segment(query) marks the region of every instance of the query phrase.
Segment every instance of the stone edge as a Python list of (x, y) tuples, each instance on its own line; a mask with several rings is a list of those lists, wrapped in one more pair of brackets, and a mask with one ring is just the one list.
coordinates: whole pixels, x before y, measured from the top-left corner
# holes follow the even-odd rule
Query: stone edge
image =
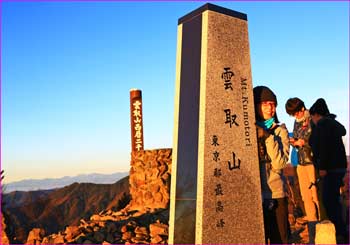
[(216, 5), (208, 3), (204, 5), (186, 15), (178, 19), (178, 25), (182, 24), (186, 22), (203, 13), (204, 11), (209, 10), (213, 11), (230, 16), (241, 19), (247, 21), (247, 15), (243, 13), (229, 9)]

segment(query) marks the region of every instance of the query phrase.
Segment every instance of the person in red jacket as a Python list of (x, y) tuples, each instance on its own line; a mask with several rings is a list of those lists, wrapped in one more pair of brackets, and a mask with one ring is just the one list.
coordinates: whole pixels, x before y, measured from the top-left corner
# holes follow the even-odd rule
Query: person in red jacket
[(330, 114), (326, 101), (322, 98), (320, 98), (312, 105), (309, 111), (314, 125), (309, 141), (313, 151), (314, 158), (319, 175), (322, 179), (322, 201), (325, 208), (326, 214), (331, 222), (335, 225), (337, 238), (337, 243), (348, 243), (348, 232), (342, 216), (342, 204), (340, 201), (340, 188), (343, 184), (343, 179), (346, 172), (347, 164), (345, 148), (341, 137), (346, 135), (346, 130), (344, 126), (336, 120), (334, 114)]

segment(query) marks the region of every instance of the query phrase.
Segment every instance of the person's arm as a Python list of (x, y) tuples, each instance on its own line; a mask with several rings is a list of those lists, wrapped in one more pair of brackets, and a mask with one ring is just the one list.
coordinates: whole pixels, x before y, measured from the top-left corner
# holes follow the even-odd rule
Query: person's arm
[(311, 134), (311, 123), (310, 118), (307, 118), (306, 120), (301, 123), (303, 124), (299, 124), (299, 127), (301, 127), (301, 133), (296, 137), (297, 139), (293, 142), (293, 146), (303, 147), (305, 146), (310, 147), (309, 143), (309, 139)]
[(308, 121), (304, 123), (306, 124), (305, 127), (306, 127), (304, 132), (305, 132), (303, 137), (302, 138), (304, 141), (302, 146), (306, 146), (311, 148), (311, 146), (309, 144), (309, 140), (311, 135), (312, 129), (311, 122), (311, 118), (309, 118), (306, 120)]
[(345, 128), (341, 123), (334, 119), (334, 125), (335, 123), (334, 129), (335, 127), (334, 132), (337, 136), (341, 137), (346, 135), (346, 130)]
[(293, 133), (293, 137), (291, 137), (289, 138), (289, 142), (294, 148), (295, 146), (295, 142), (296, 142), (298, 137), (297, 128), (297, 123), (298, 122), (294, 121)]
[(327, 125), (320, 125), (318, 129), (318, 139), (317, 137), (318, 142), (318, 146), (319, 152), (318, 150), (319, 158), (319, 165), (320, 175), (323, 174), (325, 175), (326, 173), (327, 172), (323, 172), (328, 169), (329, 161), (329, 151), (330, 147), (328, 145), (329, 140), (328, 137), (328, 128), (325, 126)]
[(283, 169), (286, 165), (288, 161), (289, 157), (289, 141), (288, 132), (285, 126), (280, 126), (278, 133), (278, 134), (274, 135), (272, 134), (265, 140), (267, 152), (271, 160), (271, 164), (274, 169)]

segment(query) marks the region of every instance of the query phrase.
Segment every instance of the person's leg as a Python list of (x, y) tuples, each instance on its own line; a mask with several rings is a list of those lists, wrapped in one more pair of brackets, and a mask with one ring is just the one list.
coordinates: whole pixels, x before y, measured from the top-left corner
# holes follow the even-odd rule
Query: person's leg
[(307, 187), (307, 197), (310, 203), (307, 205), (311, 205), (310, 206), (308, 210), (310, 212), (308, 216), (308, 224), (309, 244), (314, 244), (315, 242), (316, 225), (318, 222), (320, 216), (319, 207), (319, 203), (317, 193), (316, 183), (315, 170), (314, 165), (311, 165), (311, 164), (304, 167), (306, 179), (308, 179), (309, 184)]
[(308, 187), (311, 197), (312, 200), (315, 206), (315, 218), (317, 218), (311, 221), (315, 221), (320, 220), (320, 215), (321, 217), (320, 210), (320, 204), (318, 194), (317, 186), (316, 173), (315, 168), (313, 164), (311, 164), (306, 166), (306, 169), (309, 181), (310, 181), (311, 184), (312, 182), (311, 189), (310, 186)]
[(342, 204), (340, 201), (340, 188), (344, 174), (342, 173), (334, 173), (330, 172), (324, 177), (323, 196), (323, 201), (329, 220), (335, 225), (336, 231), (337, 236), (345, 236), (347, 232), (346, 231), (346, 226), (344, 221), (342, 217), (342, 208), (343, 210)]
[[(315, 203), (313, 200), (313, 194), (311, 189), (309, 189), (310, 185), (314, 182), (311, 182), (310, 177), (309, 170), (310, 172), (310, 167), (308, 166), (312, 166), (314, 165), (303, 166), (299, 165), (297, 168), (297, 174), (298, 174), (300, 190), (303, 201), (307, 219), (309, 221), (316, 221), (317, 219), (317, 213)], [(316, 192), (316, 187), (312, 186), (315, 190)]]
[(316, 228), (316, 224), (320, 222), (316, 221), (309, 221), (307, 225), (308, 227), (309, 240), (309, 244), (315, 244)]
[(326, 209), (324, 205), (324, 200), (323, 196), (324, 190), (324, 178), (321, 178), (318, 173), (318, 170), (316, 170), (316, 178), (319, 178), (319, 182), (317, 184), (317, 191), (319, 203), (319, 220), (327, 220), (329, 219), (327, 214)]
[(293, 180), (294, 180), (293, 190), (294, 198), (296, 205), (295, 209), (293, 214), (294, 214), (295, 217), (300, 217), (306, 214), (303, 201), (302, 200), (300, 188), (299, 179), (297, 172), (297, 165), (296, 167), (295, 165), (294, 170), (295, 175)]
[(277, 205), (274, 213), (275, 213), (276, 222), (277, 224), (277, 228), (274, 233), (274, 238), (275, 238), (273, 243), (286, 244), (288, 243), (288, 205), (287, 198), (280, 198), (278, 199), (274, 199), (277, 201)]
[(272, 219), (271, 214), (271, 210), (269, 210), (269, 200), (263, 200), (263, 214), (264, 222), (265, 240), (265, 244), (268, 244), (269, 241), (271, 236), (271, 221)]

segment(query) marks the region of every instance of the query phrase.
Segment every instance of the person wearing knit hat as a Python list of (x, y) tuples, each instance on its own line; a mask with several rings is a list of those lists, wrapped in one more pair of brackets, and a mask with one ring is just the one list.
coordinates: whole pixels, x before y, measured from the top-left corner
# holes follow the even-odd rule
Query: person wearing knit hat
[(311, 120), (309, 112), (305, 107), (304, 102), (299, 98), (295, 97), (287, 100), (285, 107), (287, 113), (295, 118), (293, 133), (293, 137), (290, 138), (290, 144), (297, 150), (298, 160), (298, 164), (296, 170), (299, 182), (300, 191), (304, 205), (306, 216), (308, 222), (309, 240), (310, 245), (315, 243), (315, 227), (319, 220), (321, 215), (318, 195), (316, 185), (316, 176), (315, 167), (313, 163), (311, 146), (309, 144), (309, 140), (311, 133)]
[(342, 137), (346, 135), (346, 130), (344, 126), (335, 119), (336, 115), (330, 113), (326, 101), (322, 98), (320, 98), (311, 106), (310, 111), (311, 119), (315, 125), (312, 130), (309, 142), (312, 148), (314, 160), (318, 169), (322, 184), (321, 189), (321, 201), (325, 208), (326, 215), (331, 222), (335, 225), (336, 231), (337, 244), (342, 243), (349, 244), (349, 234), (342, 215), (343, 206), (340, 200), (340, 188), (343, 184), (343, 179), (346, 173), (347, 163), (345, 148), (342, 139)]
[[(254, 104), (257, 105), (263, 102), (266, 102), (270, 101), (275, 103), (275, 110), (277, 106), (277, 98), (273, 91), (268, 88), (269, 87), (263, 86), (257, 86), (253, 89), (254, 99)], [(275, 122), (278, 123), (279, 123), (276, 112), (273, 117)], [(262, 120), (262, 118), (260, 118), (260, 115), (256, 109), (256, 118), (260, 120)]]
[(315, 103), (314, 103), (310, 109), (312, 113), (312, 115), (318, 114), (322, 116), (326, 116), (330, 114), (328, 107), (325, 100), (322, 98), (318, 98), (320, 99), (317, 99)]
[(288, 243), (289, 224), (288, 221), (288, 205), (285, 188), (286, 184), (282, 172), (283, 168), (285, 168), (289, 158), (289, 142), (288, 131), (284, 124), (280, 125), (276, 114), (277, 98), (271, 89), (265, 86), (258, 86), (253, 89), (258, 143), (258, 151), (262, 193), (265, 234), (266, 243), (275, 244), (284, 244)]

